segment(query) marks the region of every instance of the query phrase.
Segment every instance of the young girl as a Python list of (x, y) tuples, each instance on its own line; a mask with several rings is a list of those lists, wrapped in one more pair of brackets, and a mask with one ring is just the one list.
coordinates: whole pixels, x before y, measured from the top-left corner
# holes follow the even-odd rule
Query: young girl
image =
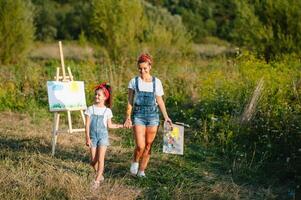
[(112, 100), (111, 95), (111, 88), (107, 83), (103, 83), (95, 87), (95, 101), (93, 105), (89, 107), (85, 112), (86, 118), (86, 146), (90, 147), (91, 157), (91, 165), (94, 169), (96, 173), (95, 181), (94, 179), (93, 184), (93, 188), (97, 188), (99, 186), (100, 182), (104, 180), (103, 172), (104, 170), (104, 160), (107, 147), (109, 145), (108, 128), (121, 128), (124, 126), (120, 124), (113, 124), (111, 120), (113, 116), (111, 109), (110, 110)]

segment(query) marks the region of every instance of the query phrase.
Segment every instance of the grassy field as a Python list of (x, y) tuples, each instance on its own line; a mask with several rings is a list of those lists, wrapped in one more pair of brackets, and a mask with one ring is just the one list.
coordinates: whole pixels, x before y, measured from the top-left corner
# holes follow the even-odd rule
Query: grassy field
[[(51, 157), (51, 143), (52, 115), (48, 111), (48, 100), (45, 86), (46, 80), (52, 80), (56, 69), (60, 65), (56, 44), (37, 44), (35, 49), (31, 53), (30, 60), (25, 64), (1, 66), (0, 73), (0, 199), (259, 199), (297, 199), (300, 192), (301, 147), (299, 140), (301, 131), (300, 122), (301, 68), (299, 59), (291, 55), (280, 60), (268, 63), (247, 52), (232, 58), (224, 55), (236, 53), (225, 45), (219, 48), (214, 44), (206, 44), (194, 47), (198, 57), (187, 58), (176, 62), (158, 58), (153, 73), (163, 81), (166, 106), (172, 120), (191, 124), (191, 130), (185, 130), (185, 152), (183, 156), (162, 154), (162, 134), (161, 129), (155, 141), (146, 179), (138, 179), (129, 175), (129, 167), (134, 147), (131, 130), (110, 131), (111, 145), (108, 149), (105, 168), (105, 181), (99, 190), (91, 192), (90, 185), (93, 178), (93, 171), (89, 165), (89, 149), (84, 145), (84, 133), (59, 135), (56, 156)], [(100, 81), (109, 81), (114, 89), (114, 121), (122, 122), (126, 103), (126, 83), (137, 73), (134, 61), (129, 60), (121, 65), (110, 64), (102, 57), (98, 58), (97, 54), (92, 47), (81, 47), (72, 43), (63, 43), (66, 60), (65, 64), (71, 68), (74, 77), (85, 82), (85, 92), (88, 106), (93, 100), (93, 87)], [(257, 95), (253, 94), (261, 79), (263, 84)], [(75, 126), (81, 123), (79, 116), (73, 116)], [(67, 126), (66, 117), (62, 116), (61, 126)], [(211, 46), (211, 51), (203, 52)]]
[(188, 131), (185, 137), (185, 156), (162, 154), (161, 149), (161, 141), (162, 135), (160, 131), (155, 141), (153, 153), (147, 173), (147, 178), (141, 179), (131, 176), (128, 171), (133, 148), (131, 131), (127, 130), (110, 131), (111, 145), (108, 149), (105, 166), (105, 181), (97, 191), (91, 192), (90, 185), (93, 178), (93, 172), (89, 165), (89, 158), (88, 149), (84, 146), (84, 134), (59, 134), (57, 149), (55, 157), (51, 157), (51, 121), (45, 118), (36, 122), (34, 118), (26, 114), (3, 112), (0, 115), (0, 146), (1, 150), (0, 157), (0, 199), (280, 199), (285, 192), (285, 188), (278, 187), (271, 179), (270, 185), (262, 184), (243, 179), (237, 179), (231, 172), (222, 157), (200, 145), (192, 145)]

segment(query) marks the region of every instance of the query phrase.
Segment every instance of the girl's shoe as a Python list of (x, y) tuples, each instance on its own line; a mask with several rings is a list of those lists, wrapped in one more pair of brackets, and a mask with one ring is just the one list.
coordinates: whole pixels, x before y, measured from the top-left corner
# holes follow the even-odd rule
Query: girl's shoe
[(91, 189), (93, 190), (97, 190), (95, 189), (99, 188), (100, 184), (100, 181), (96, 181), (94, 180), (91, 185)]
[(100, 186), (100, 182), (103, 182), (104, 181), (104, 177), (102, 175), (101, 177), (98, 181), (94, 180), (92, 182), (91, 187), (94, 191), (95, 190)]
[(104, 180), (104, 176), (101, 176), (100, 180), (99, 178), (99, 182), (105, 181)]
[(138, 171), (137, 176), (140, 177), (144, 177), (145, 179), (146, 176), (144, 171)]
[(130, 173), (133, 175), (137, 175), (138, 170), (139, 166), (139, 163), (137, 162), (132, 162), (130, 168)]

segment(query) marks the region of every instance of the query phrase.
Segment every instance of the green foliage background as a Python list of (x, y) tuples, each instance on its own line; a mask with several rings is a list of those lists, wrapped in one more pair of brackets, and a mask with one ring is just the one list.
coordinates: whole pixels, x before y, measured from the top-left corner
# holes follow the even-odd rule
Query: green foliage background
[[(167, 108), (172, 119), (190, 124), (188, 143), (215, 149), (226, 159), (234, 176), (246, 176), (250, 178), (263, 172), (289, 182), (300, 182), (301, 161), (300, 128), (300, 91), (301, 5), (300, 1), (286, 0), (248, 0), (210, 0), (181, 0), (177, 1), (167, 0), (132, 1), (122, 0), (93, 1), (83, 0), (53, 0), (11, 1), (0, 0), (0, 111), (8, 110), (20, 112), (27, 112), (42, 119), (49, 119), (48, 104), (45, 81), (53, 79), (56, 67), (61, 65), (57, 59), (35, 60), (25, 56), (34, 41), (46, 43), (58, 40), (75, 40), (81, 47), (88, 46), (94, 49), (93, 59), (84, 61), (66, 60), (66, 66), (70, 66), (76, 79), (85, 81), (87, 101), (90, 105), (93, 100), (93, 86), (100, 81), (110, 81), (114, 90), (114, 114), (121, 123), (126, 104), (127, 84), (130, 78), (136, 74), (136, 59), (140, 52), (150, 52), (154, 58), (153, 74), (163, 81)], [(233, 57), (222, 56), (204, 60), (193, 48), (194, 45), (201, 45), (209, 41), (238, 47), (243, 50)], [(256, 86), (262, 77), (264, 81), (264, 88), (252, 117), (248, 123), (240, 123), (243, 111), (250, 100)]]

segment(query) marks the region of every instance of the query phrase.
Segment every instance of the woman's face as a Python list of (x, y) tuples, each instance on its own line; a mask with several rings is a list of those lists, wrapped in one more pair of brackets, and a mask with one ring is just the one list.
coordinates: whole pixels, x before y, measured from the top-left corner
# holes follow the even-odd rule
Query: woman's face
[(139, 63), (138, 68), (139, 72), (142, 76), (150, 73), (151, 65), (147, 62), (142, 62), (144, 63)]

